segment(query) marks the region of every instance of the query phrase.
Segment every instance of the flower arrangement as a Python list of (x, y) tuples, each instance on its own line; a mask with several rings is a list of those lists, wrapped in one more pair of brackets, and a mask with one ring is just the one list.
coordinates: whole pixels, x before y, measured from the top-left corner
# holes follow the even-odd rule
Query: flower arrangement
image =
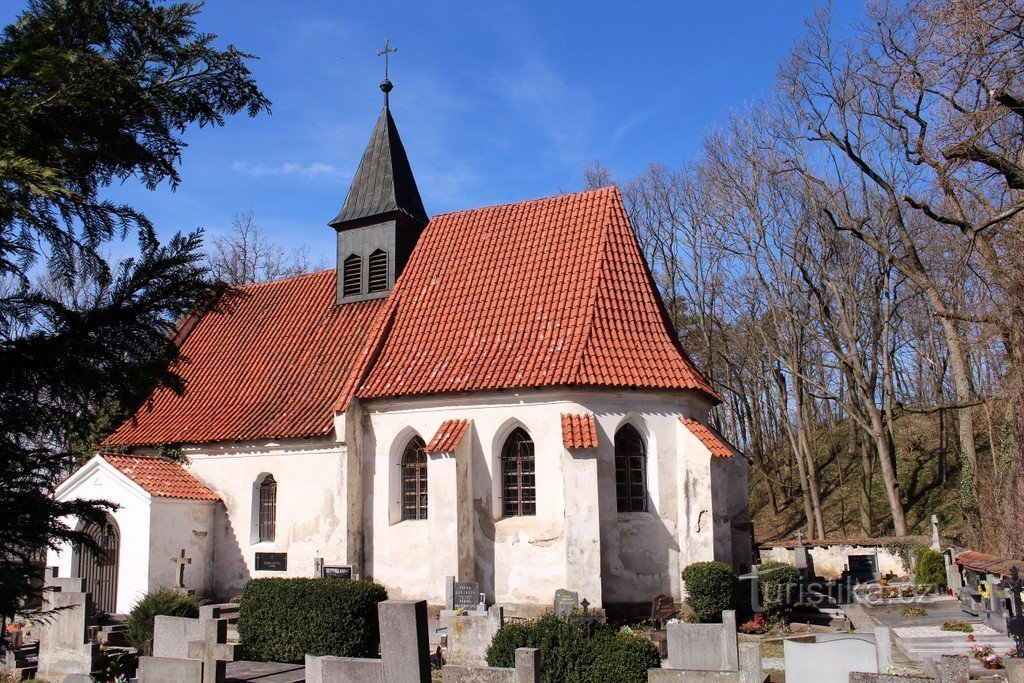
[(1004, 662), (1003, 658), (996, 654), (991, 646), (981, 645), (975, 645), (968, 650), (974, 658), (980, 662), (987, 669), (1000, 669), (1004, 668)]
[(982, 583), (979, 587), (979, 593), (981, 597), (985, 600), (990, 600), (991, 596), (991, 592), (988, 583)]
[(760, 634), (771, 630), (771, 625), (766, 620), (762, 612), (757, 612), (751, 620), (742, 624), (738, 630), (744, 633), (751, 634)]
[(946, 631), (969, 633), (973, 633), (974, 629), (970, 623), (959, 619), (951, 619), (943, 622), (941, 626), (941, 630)]
[(927, 616), (927, 611), (920, 607), (906, 607), (900, 611), (900, 615), (904, 618), (908, 618), (921, 617)]

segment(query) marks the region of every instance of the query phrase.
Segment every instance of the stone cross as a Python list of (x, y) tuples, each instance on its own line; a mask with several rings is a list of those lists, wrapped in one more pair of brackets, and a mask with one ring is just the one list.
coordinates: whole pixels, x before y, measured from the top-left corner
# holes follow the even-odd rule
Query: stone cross
[(178, 588), (185, 588), (184, 575), (185, 566), (191, 564), (193, 558), (187, 558), (185, 555), (185, 549), (181, 548), (179, 557), (174, 557), (170, 559), (171, 562), (178, 564)]
[(205, 623), (205, 638), (201, 641), (193, 641), (189, 643), (189, 658), (203, 660), (203, 683), (224, 683), (226, 676), (226, 663), (236, 659), (236, 652), (240, 644), (227, 642), (227, 619), (214, 619)]
[(803, 530), (798, 529), (795, 534), (796, 539), (797, 543), (797, 547), (798, 547), (802, 546), (802, 542), (804, 535), (802, 531)]
[(932, 533), (931, 549), (935, 551), (941, 551), (941, 544), (938, 525), (938, 518), (935, 514), (931, 516)]
[(1014, 638), (1016, 643), (1017, 657), (1024, 658), (1024, 605), (1022, 605), (1021, 591), (1024, 590), (1024, 581), (1020, 578), (1018, 568), (1015, 564), (1011, 569), (1011, 575), (1009, 579), (1003, 579), (999, 585), (1010, 592), (1013, 606), (1013, 616), (1007, 619), (1007, 633)]

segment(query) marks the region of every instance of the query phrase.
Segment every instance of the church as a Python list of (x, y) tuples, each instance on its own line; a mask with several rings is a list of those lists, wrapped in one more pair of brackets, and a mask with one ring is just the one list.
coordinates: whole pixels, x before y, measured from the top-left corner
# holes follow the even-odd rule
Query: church
[[(389, 106), (390, 81), (384, 80), (385, 103), (340, 211), (329, 224), (336, 234), (337, 269), (229, 289), (213, 307), (182, 321), (175, 340), (183, 359), (177, 369), (187, 388), (182, 396), (159, 387), (97, 454), (55, 489), (59, 499), (107, 499), (119, 505), (103, 525), (87, 529), (105, 550), (102, 554), (64, 546), (47, 557), (61, 576), (84, 577), (99, 609), (125, 614), (145, 592), (173, 585), (223, 599), (232, 598), (251, 578), (332, 576), (371, 579), (387, 587), (390, 597), (445, 602), (446, 577), (478, 584), (487, 601), (525, 612), (551, 603), (556, 589), (569, 589), (596, 606), (649, 602), (660, 593), (682, 598), (680, 571), (691, 562), (719, 560), (742, 572), (750, 567), (752, 543), (748, 509), (748, 460), (709, 425), (707, 417), (720, 398), (680, 345), (615, 187), (428, 217)], [(184, 456), (185, 464), (159, 457), (170, 449)]]

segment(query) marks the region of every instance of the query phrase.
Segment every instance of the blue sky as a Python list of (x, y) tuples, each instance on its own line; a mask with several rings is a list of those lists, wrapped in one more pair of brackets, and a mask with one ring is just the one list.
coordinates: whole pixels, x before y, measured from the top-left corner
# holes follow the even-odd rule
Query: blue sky
[[(383, 75), (383, 60), (375, 55), (388, 34), (399, 51), (391, 58), (392, 108), (429, 214), (551, 195), (580, 188), (584, 166), (599, 159), (618, 177), (629, 177), (654, 161), (677, 166), (694, 155), (703, 134), (733, 110), (758, 99), (774, 82), (777, 65), (804, 30), (803, 19), (822, 2), (809, 0), (761, 0), (646, 2), (370, 2), (209, 0), (200, 18), (200, 28), (261, 57), (250, 66), (273, 104), (272, 116), (230, 118), (225, 127), (190, 131), (181, 169), (183, 182), (177, 191), (146, 191), (130, 182), (111, 193), (144, 209), (164, 235), (201, 226), (212, 235), (224, 230), (236, 214), (253, 209), (259, 227), (286, 246), (305, 245), (332, 265), (333, 232), (325, 225), (339, 210), (383, 101), (377, 86)], [(855, 0), (836, 2), (836, 17), (843, 24), (858, 19), (863, 5)], [(9, 23), (25, 4), (0, 0), (0, 18)]]

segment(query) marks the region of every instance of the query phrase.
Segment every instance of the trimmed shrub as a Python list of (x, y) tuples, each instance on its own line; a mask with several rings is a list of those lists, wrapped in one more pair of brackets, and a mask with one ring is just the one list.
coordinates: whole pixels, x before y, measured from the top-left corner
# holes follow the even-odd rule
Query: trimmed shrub
[(590, 680), (612, 683), (646, 683), (648, 679), (648, 669), (661, 667), (661, 660), (657, 646), (649, 639), (625, 632), (597, 637), (593, 642), (597, 653), (590, 671)]
[(720, 622), (722, 610), (734, 609), (739, 586), (738, 578), (730, 566), (719, 562), (701, 562), (689, 565), (682, 571), (682, 577), (687, 593), (687, 602), (693, 610), (696, 620), (703, 623)]
[(646, 638), (629, 633), (617, 633), (607, 624), (594, 624), (591, 639), (587, 640), (583, 625), (576, 621), (549, 614), (533, 622), (507, 624), (497, 632), (487, 652), (487, 665), (494, 667), (514, 667), (515, 649), (522, 647), (539, 648), (541, 681), (545, 683), (581, 683), (595, 681), (606, 683), (646, 683), (648, 668), (660, 668), (660, 659), (657, 647)]
[(155, 615), (197, 618), (199, 613), (199, 608), (206, 602), (179, 589), (164, 587), (147, 594), (132, 607), (126, 622), (126, 636), (129, 642), (141, 652), (151, 652), (151, 641), (153, 637)]
[(379, 652), (379, 627), (377, 603), (387, 599), (386, 590), (380, 585), (367, 581), (347, 581), (334, 579), (268, 578), (253, 580), (246, 584), (240, 599), (238, 630), (247, 657), (253, 660), (302, 663), (306, 654), (357, 657), (377, 657)]
[(779, 562), (766, 562), (758, 567), (758, 582), (764, 615), (770, 622), (787, 621), (793, 606), (799, 598), (799, 587), (801, 583), (801, 573), (794, 566)]
[(928, 548), (922, 547), (916, 552), (915, 571), (915, 579), (917, 584), (928, 584), (936, 588), (946, 584), (945, 562), (943, 554)]

